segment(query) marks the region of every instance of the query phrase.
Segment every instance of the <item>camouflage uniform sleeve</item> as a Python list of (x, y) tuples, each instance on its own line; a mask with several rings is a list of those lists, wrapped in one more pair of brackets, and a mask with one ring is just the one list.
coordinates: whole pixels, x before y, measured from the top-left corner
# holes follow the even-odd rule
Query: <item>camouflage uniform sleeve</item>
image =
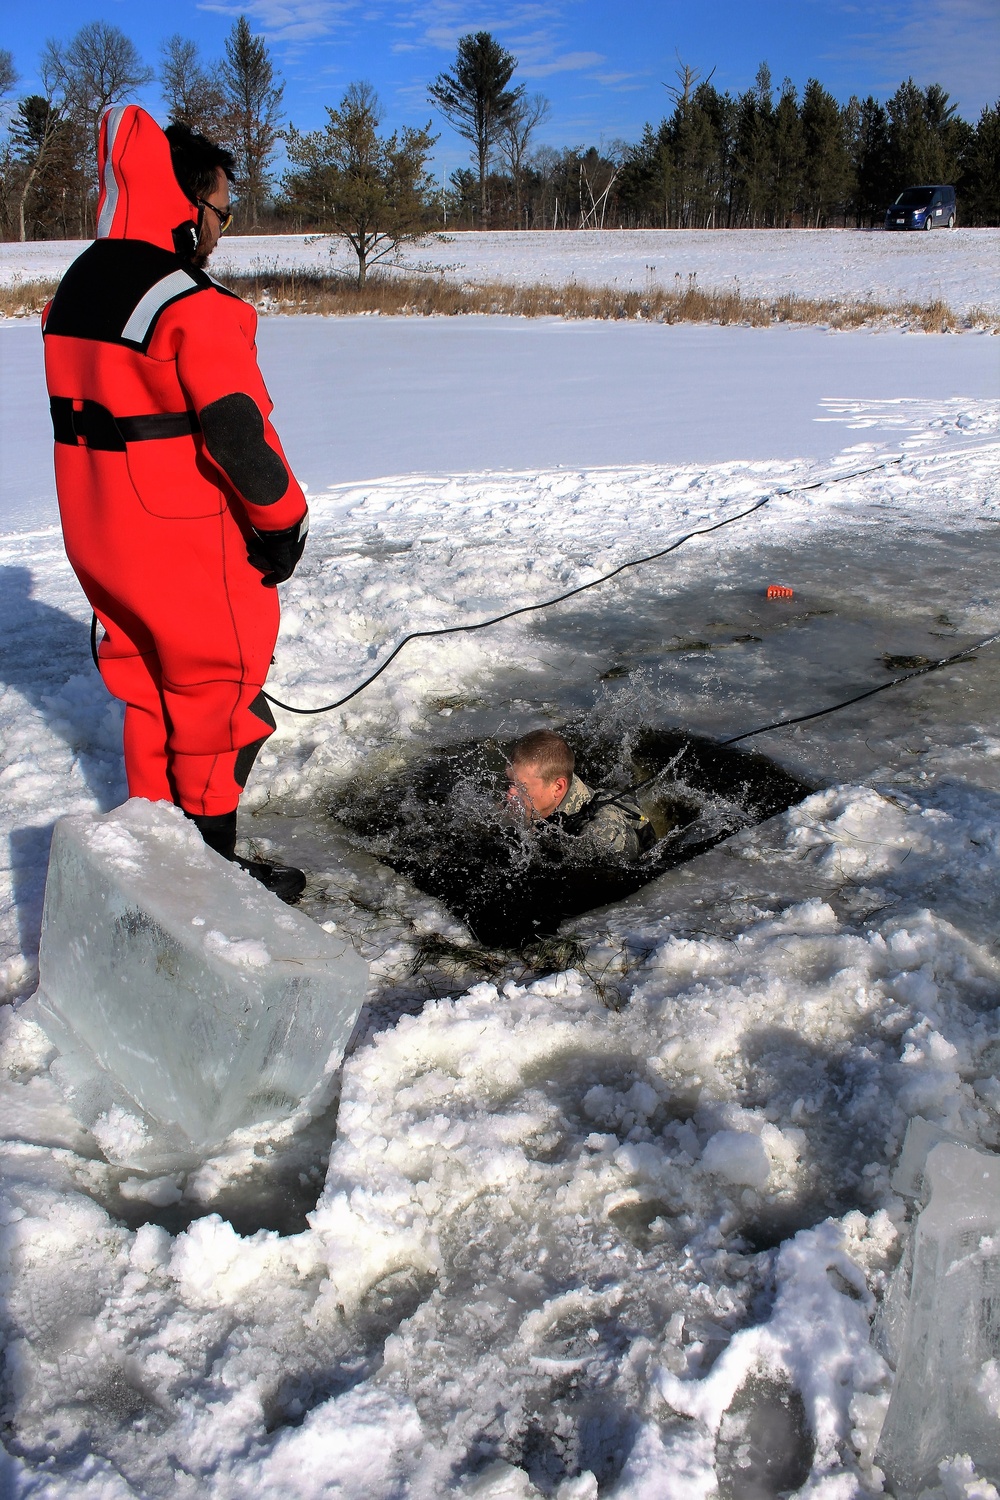
[(612, 854), (619, 858), (634, 860), (639, 857), (640, 850), (634, 820), (628, 816), (624, 809), (614, 804), (602, 807), (586, 826), (585, 835), (595, 854)]

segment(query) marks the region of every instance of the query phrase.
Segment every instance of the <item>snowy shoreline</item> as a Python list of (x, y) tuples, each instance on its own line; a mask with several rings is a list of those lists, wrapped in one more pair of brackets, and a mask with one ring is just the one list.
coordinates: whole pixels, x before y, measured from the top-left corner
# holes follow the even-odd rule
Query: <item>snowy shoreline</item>
[[(1000, 313), (1000, 229), (960, 229), (926, 235), (854, 230), (650, 230), (465, 232), (451, 236), (443, 234), (404, 249), (397, 264), (404, 273), (424, 273), (461, 281), (560, 284), (569, 282), (634, 289), (686, 287), (692, 277), (701, 291), (738, 288), (746, 296), (871, 301), (889, 305), (941, 301), (959, 315), (977, 307)], [(341, 244), (318, 235), (242, 236), (223, 241), (212, 263), (213, 273), (224, 279), (227, 272), (289, 268), (353, 270), (357, 263)], [(0, 284), (60, 277), (87, 241), (0, 244)]]

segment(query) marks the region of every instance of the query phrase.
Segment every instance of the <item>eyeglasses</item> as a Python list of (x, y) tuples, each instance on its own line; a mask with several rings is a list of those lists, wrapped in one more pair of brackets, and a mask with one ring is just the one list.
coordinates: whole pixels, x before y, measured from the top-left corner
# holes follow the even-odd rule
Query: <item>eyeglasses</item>
[(210, 209), (218, 217), (220, 224), (220, 233), (224, 233), (231, 225), (233, 221), (233, 213), (231, 207), (221, 209), (208, 201), (199, 198), (195, 201), (205, 208)]

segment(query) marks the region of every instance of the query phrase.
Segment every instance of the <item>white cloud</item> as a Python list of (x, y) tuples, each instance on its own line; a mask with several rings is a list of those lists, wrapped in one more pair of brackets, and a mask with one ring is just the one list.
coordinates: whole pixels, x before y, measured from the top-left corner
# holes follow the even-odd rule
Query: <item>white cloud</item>
[(401, 29), (417, 29), (424, 45), (453, 52), (459, 37), (472, 32), (487, 31), (496, 35), (503, 44), (516, 50), (517, 37), (533, 28), (544, 27), (546, 35), (551, 35), (553, 24), (561, 21), (567, 8), (577, 0), (509, 0), (486, 0), (481, 5), (464, 0), (419, 0), (410, 7), (400, 6), (391, 24)]
[(636, 72), (618, 71), (616, 72), (597, 72), (592, 75), (593, 79), (604, 87), (619, 92), (631, 92), (648, 88), (651, 75), (647, 72)]
[(837, 47), (826, 54), (831, 60), (851, 64), (863, 59), (881, 81), (880, 92), (892, 91), (908, 75), (923, 87), (933, 82), (941, 83), (966, 118), (975, 117), (984, 105), (994, 103), (1000, 93), (1000, 10), (994, 0), (872, 0), (860, 13), (852, 6), (844, 8), (848, 14), (858, 14), (860, 26), (849, 38), (850, 48)]
[(592, 52), (572, 52), (544, 60), (526, 62), (519, 60), (519, 77), (530, 78), (543, 78), (559, 72), (581, 71), (596, 66), (606, 60), (603, 54)]
[(242, 0), (200, 0), (199, 10), (237, 17), (242, 14), (246, 15), (255, 33), (262, 34), (274, 42), (303, 42), (317, 40), (330, 35), (344, 22), (349, 14), (357, 10), (360, 0)]
[(432, 114), (432, 108), (428, 99), (428, 86), (426, 81), (420, 80), (410, 84), (399, 84), (392, 91), (392, 98), (395, 103), (405, 108), (416, 115), (422, 115), (421, 123), (425, 122)]

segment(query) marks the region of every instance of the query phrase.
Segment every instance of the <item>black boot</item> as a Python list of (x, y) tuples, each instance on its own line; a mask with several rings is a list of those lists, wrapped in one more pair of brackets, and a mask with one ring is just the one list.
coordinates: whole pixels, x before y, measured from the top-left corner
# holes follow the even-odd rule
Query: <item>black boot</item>
[(197, 827), (206, 845), (230, 862), (234, 859), (236, 837), (237, 809), (229, 813), (217, 815), (186, 814)]
[(227, 860), (236, 864), (287, 904), (293, 905), (297, 903), (306, 884), (306, 876), (302, 871), (281, 864), (258, 860), (247, 860), (235, 857), (237, 810), (221, 815), (185, 814), (194, 822), (207, 845)]
[(301, 870), (281, 864), (257, 860), (246, 860), (238, 857), (233, 861), (286, 904), (296, 905), (306, 885), (306, 876)]

